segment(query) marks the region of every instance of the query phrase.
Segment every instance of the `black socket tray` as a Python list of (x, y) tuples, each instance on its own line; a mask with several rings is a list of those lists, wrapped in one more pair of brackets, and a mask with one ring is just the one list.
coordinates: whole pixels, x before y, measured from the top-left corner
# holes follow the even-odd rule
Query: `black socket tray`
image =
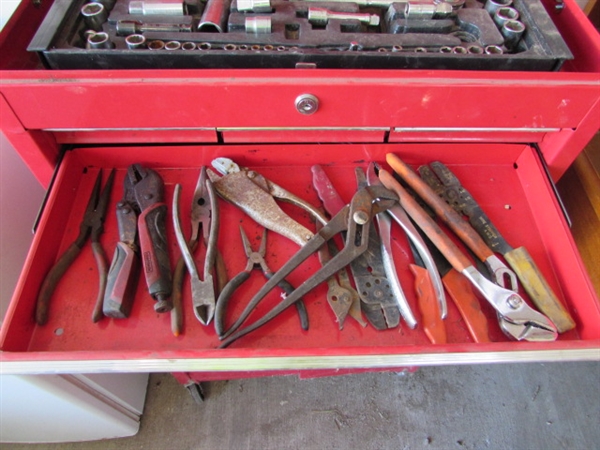
[[(129, 14), (129, 0), (118, 0), (112, 5), (107, 19), (96, 32), (90, 32), (80, 12), (87, 0), (56, 0), (27, 49), (38, 52), (46, 66), (55, 69), (265, 68), (315, 67), (320, 68), (425, 69), (551, 71), (557, 71), (565, 60), (572, 59), (572, 55), (540, 0), (513, 0), (512, 7), (518, 11), (526, 30), (519, 42), (510, 48), (481, 1), (468, 0), (449, 17), (419, 20), (405, 15), (406, 2), (396, 2), (385, 8), (362, 7), (352, 2), (318, 2), (271, 0), (271, 12), (238, 12), (236, 0), (215, 0), (226, 7), (221, 33), (214, 28), (197, 30), (207, 4), (204, 0), (184, 0), (185, 16)], [(141, 31), (146, 43), (140, 48), (128, 48), (122, 31), (116, 29), (119, 22), (145, 24), (180, 25), (185, 31)], [(380, 19), (379, 26), (369, 26), (355, 19), (330, 19), (325, 25), (309, 22), (308, 12), (313, 6), (336, 12), (376, 14)], [(271, 32), (257, 34), (246, 30), (246, 20), (258, 16), (268, 17), (271, 23)], [(90, 48), (87, 37), (98, 32), (106, 32), (112, 48)]]

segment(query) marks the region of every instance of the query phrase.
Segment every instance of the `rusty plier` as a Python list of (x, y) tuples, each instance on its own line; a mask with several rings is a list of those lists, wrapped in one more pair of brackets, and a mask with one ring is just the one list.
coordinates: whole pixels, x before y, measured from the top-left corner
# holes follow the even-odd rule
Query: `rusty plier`
[[(367, 250), (369, 243), (369, 231), (376, 214), (390, 208), (397, 200), (397, 196), (382, 186), (368, 186), (358, 190), (349, 204), (345, 206), (316, 234), (276, 273), (270, 279), (252, 299), (236, 322), (225, 335), (226, 339), (220, 347), (226, 347), (239, 338), (255, 330), (271, 320), (314, 288), (326, 280)], [(265, 315), (250, 325), (242, 329), (238, 330), (258, 303), (276, 286), (295, 269), (337, 234), (346, 231), (344, 248), (328, 262)]]
[(49, 271), (43, 282), (37, 299), (36, 310), (36, 321), (39, 326), (47, 323), (50, 300), (58, 282), (79, 254), (88, 238), (90, 238), (99, 274), (99, 290), (92, 317), (94, 323), (101, 318), (101, 310), (107, 278), (107, 259), (104, 251), (99, 241), (99, 237), (103, 232), (103, 225), (114, 178), (114, 171), (111, 172), (101, 193), (102, 170), (97, 177), (82, 220), (78, 237), (67, 249)]
[[(179, 200), (181, 188), (180, 184), (176, 184), (173, 200), (173, 221), (178, 244), (191, 278), (192, 301), (195, 317), (204, 325), (208, 325), (214, 317), (216, 300), (214, 283), (212, 274), (215, 266), (219, 223), (219, 211), (215, 192), (212, 183), (207, 177), (206, 168), (202, 166), (198, 181), (194, 192), (191, 211), (191, 222), (192, 228), (190, 240), (186, 241), (182, 229), (179, 208)], [(206, 247), (206, 252), (203, 271), (203, 279), (201, 281), (192, 253), (200, 240), (200, 230), (202, 230), (202, 240)]]

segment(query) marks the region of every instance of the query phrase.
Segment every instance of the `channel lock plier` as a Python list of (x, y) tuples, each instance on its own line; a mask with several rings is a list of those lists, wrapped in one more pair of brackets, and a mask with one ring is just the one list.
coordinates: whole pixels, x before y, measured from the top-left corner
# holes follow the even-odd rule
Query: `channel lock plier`
[[(134, 260), (136, 256), (135, 236), (139, 236), (141, 256), (148, 292), (156, 302), (154, 306), (155, 311), (161, 313), (169, 311), (172, 307), (170, 300), (171, 288), (171, 271), (165, 225), (167, 207), (164, 201), (164, 182), (158, 173), (139, 164), (134, 164), (128, 167), (124, 182), (124, 197), (117, 205), (117, 217), (119, 222), (120, 236), (124, 245), (118, 244), (109, 273), (109, 286), (129, 286), (136, 277)], [(130, 307), (131, 297), (125, 298), (126, 293), (131, 293), (131, 289), (125, 288), (121, 289), (111, 288), (107, 293), (104, 300), (104, 314), (113, 317), (125, 317)]]
[[(226, 347), (239, 338), (255, 330), (271, 320), (310, 291), (333, 275), (342, 268), (367, 251), (369, 243), (369, 232), (376, 214), (389, 208), (397, 201), (397, 196), (393, 193), (381, 186), (367, 186), (357, 191), (349, 204), (344, 207), (290, 259), (284, 265), (259, 291), (251, 300), (240, 317), (225, 336), (229, 336), (220, 347)], [(322, 246), (340, 232), (346, 232), (344, 248), (327, 263), (279, 303), (268, 313), (245, 328), (237, 330), (260, 301), (295, 269), (317, 251)]]
[[(517, 340), (540, 341), (551, 341), (556, 340), (558, 334), (555, 326), (547, 317), (529, 307), (523, 299), (516, 293), (491, 282), (483, 277), (473, 266), (471, 262), (456, 245), (439, 227), (435, 222), (394, 178), (390, 172), (380, 169), (379, 177), (385, 186), (397, 194), (401, 205), (457, 271), (463, 274), (498, 313), (501, 327), (506, 334)], [(396, 164), (399, 159), (394, 155), (388, 154), (388, 161), (393, 160)]]
[[(405, 298), (397, 278), (390, 277), (386, 270), (392, 267), (387, 265), (382, 255), (382, 241), (377, 234), (376, 227), (369, 227), (368, 249), (350, 263), (350, 269), (354, 278), (360, 300), (360, 308), (374, 328), (381, 330), (393, 328), (398, 326), (401, 312), (411, 328), (415, 326), (416, 322), (408, 304), (403, 302)], [(320, 165), (316, 165), (311, 168), (313, 176), (313, 185), (327, 212), (333, 217), (345, 206), (339, 194)], [(368, 184), (361, 168), (355, 171), (359, 190)], [(400, 293), (401, 297), (395, 296), (396, 293)], [(352, 307), (349, 313), (353, 313)]]
[(49, 315), (49, 304), (53, 293), (59, 281), (64, 274), (79, 254), (89, 236), (99, 273), (99, 286), (98, 295), (92, 316), (92, 321), (97, 322), (101, 317), (101, 308), (107, 277), (107, 259), (104, 251), (99, 241), (99, 237), (103, 232), (103, 225), (114, 179), (114, 169), (110, 174), (101, 193), (102, 170), (99, 171), (82, 220), (78, 237), (67, 249), (49, 271), (42, 284), (37, 300), (35, 317), (38, 325), (46, 325)]
[[(173, 200), (173, 223), (178, 244), (191, 278), (192, 301), (195, 317), (204, 325), (208, 325), (214, 317), (216, 300), (213, 273), (216, 259), (219, 222), (219, 212), (216, 195), (212, 182), (207, 178), (206, 168), (202, 166), (198, 181), (193, 195), (191, 217), (192, 230), (190, 240), (186, 241), (182, 229), (179, 208), (179, 200), (181, 188), (180, 184), (176, 184)], [(195, 249), (200, 239), (200, 230), (202, 230), (202, 240), (206, 247), (205, 263), (203, 269), (203, 280), (201, 280), (191, 252)], [(181, 284), (183, 276), (183, 271), (180, 278), (173, 283)]]
[(421, 166), (418, 170), (424, 181), (441, 197), (458, 212), (467, 216), (472, 226), (491, 249), (502, 254), (516, 274), (535, 305), (551, 319), (561, 333), (574, 328), (575, 323), (570, 314), (558, 299), (525, 247), (514, 248), (510, 246), (472, 196), (462, 185), (456, 176), (442, 162), (434, 162), (427, 166)]
[[(215, 316), (215, 331), (220, 338), (225, 332), (224, 326), (225, 312), (230, 299), (234, 293), (243, 283), (249, 279), (253, 269), (260, 269), (267, 281), (273, 276), (273, 272), (269, 269), (264, 258), (266, 252), (267, 228), (264, 229), (258, 251), (254, 251), (246, 234), (240, 224), (240, 231), (244, 250), (248, 260), (246, 266), (242, 271), (229, 281), (219, 295), (217, 302)], [(306, 309), (303, 302), (300, 300), (295, 303), (300, 319), (301, 326), (303, 330), (308, 330), (309, 323)], [(285, 279), (276, 284), (283, 290), (283, 298), (293, 292), (295, 288)]]

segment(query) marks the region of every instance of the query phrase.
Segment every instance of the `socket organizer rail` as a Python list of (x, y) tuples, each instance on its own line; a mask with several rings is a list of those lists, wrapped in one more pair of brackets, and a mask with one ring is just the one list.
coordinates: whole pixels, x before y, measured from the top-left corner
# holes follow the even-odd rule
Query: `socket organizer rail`
[(39, 53), (44, 64), (53, 69), (236, 68), (283, 68), (306, 67), (331, 68), (432, 69), (546, 71), (557, 71), (572, 55), (540, 0), (419, 0), (394, 2), (389, 0), (322, 1), (266, 0), (99, 0), (95, 3), (84, 0), (56, 0), (27, 49)]

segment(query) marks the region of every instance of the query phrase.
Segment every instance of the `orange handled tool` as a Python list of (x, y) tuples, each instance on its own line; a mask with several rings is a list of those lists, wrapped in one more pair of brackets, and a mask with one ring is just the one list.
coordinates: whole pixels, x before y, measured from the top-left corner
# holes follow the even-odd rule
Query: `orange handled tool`
[(515, 291), (518, 289), (515, 275), (509, 268), (505, 266), (470, 225), (444, 201), (437, 195), (433, 189), (429, 186), (407, 165), (397, 156), (393, 154), (387, 154), (386, 159), (388, 163), (435, 212), (488, 267), (490, 271), (493, 275), (497, 284), (504, 287), (506, 282), (507, 277), (510, 281), (510, 288)]
[(380, 169), (379, 178), (386, 187), (398, 195), (400, 204), (457, 271), (461, 272), (494, 308), (499, 314), (499, 324), (506, 334), (517, 340), (540, 341), (551, 341), (556, 339), (558, 334), (555, 326), (547, 317), (529, 307), (521, 297), (516, 293), (503, 288), (487, 280), (474, 268), (469, 260), (456, 245), (439, 227), (435, 222), (418, 204), (394, 178), (389, 172)]
[(415, 277), (415, 289), (418, 295), (418, 303), (421, 314), (421, 322), (425, 333), (429, 339), (434, 344), (443, 344), (447, 342), (447, 338), (446, 329), (440, 313), (435, 291), (427, 269), (413, 264), (409, 266)]

